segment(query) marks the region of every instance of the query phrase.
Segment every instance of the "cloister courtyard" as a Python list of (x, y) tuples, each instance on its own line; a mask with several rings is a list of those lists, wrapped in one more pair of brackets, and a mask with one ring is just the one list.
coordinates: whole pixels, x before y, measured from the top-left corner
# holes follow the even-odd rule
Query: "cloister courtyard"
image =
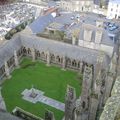
[(45, 109), (47, 109), (53, 112), (55, 112), (54, 113), (56, 120), (60, 120), (63, 118), (64, 114), (64, 112), (62, 111), (40, 102), (35, 103), (35, 104), (30, 102), (23, 99), (21, 93), (26, 89), (31, 89), (32, 86), (34, 86), (34, 88), (44, 92), (44, 94), (45, 96), (53, 99), (62, 103), (64, 104), (67, 85), (69, 85), (75, 88), (76, 90), (77, 99), (80, 96), (82, 83), (82, 75), (77, 72), (69, 70), (61, 70), (61, 68), (60, 67), (52, 66), (52, 65), (48, 67), (45, 63), (39, 62), (41, 61), (32, 62), (32, 60), (27, 58), (24, 58), (20, 65), (20, 68), (13, 71), (11, 75), (12, 77), (4, 82), (2, 85), (2, 94), (6, 104), (7, 110), (10, 112), (17, 106), (23, 109), (24, 110), (29, 112), (40, 117), (44, 118)]

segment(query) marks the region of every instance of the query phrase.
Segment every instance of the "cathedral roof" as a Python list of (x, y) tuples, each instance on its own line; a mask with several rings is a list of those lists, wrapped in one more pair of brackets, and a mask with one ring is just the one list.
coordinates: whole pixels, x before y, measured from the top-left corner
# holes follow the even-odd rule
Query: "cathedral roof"
[(0, 111), (0, 120), (23, 120), (19, 118), (14, 116), (9, 113), (2, 111)]

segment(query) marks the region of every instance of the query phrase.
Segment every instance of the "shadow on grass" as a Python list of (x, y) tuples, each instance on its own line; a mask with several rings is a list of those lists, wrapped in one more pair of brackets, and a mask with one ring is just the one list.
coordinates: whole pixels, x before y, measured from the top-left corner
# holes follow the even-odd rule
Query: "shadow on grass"
[(37, 64), (35, 63), (30, 63), (28, 64), (22, 65), (21, 68), (24, 69), (35, 66)]

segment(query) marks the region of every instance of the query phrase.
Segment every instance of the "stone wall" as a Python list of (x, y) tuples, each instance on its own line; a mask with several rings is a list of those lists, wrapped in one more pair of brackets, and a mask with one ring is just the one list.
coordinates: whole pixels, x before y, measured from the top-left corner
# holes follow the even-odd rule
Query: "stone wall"
[(69, 69), (77, 71), (83, 72), (84, 66), (86, 64), (88, 64), (82, 61), (74, 59), (71, 59), (64, 55), (64, 56), (57, 55), (53, 53), (52, 54), (49, 50), (45, 51), (40, 51), (33, 48), (29, 48), (21, 47), (21, 49), (17, 51), (15, 50), (12, 57), (8, 59), (0, 69), (0, 79), (3, 79), (5, 77), (10, 78), (10, 74), (14, 69), (15, 68), (19, 68), (19, 63), (22, 57), (24, 56), (31, 57), (33, 62), (36, 60), (41, 60), (41, 61), (46, 63), (47, 65), (48, 66), (52, 64), (59, 66), (64, 70), (67, 69)]

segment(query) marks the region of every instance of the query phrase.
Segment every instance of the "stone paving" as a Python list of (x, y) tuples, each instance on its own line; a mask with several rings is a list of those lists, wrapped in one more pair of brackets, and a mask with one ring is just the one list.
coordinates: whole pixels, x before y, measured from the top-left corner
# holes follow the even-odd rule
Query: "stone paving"
[[(29, 89), (25, 89), (21, 94), (24, 96), (22, 97), (25, 101), (26, 100), (35, 104), (35, 103), (40, 102), (55, 108), (64, 112), (65, 110), (65, 104), (56, 100), (53, 99), (46, 96), (44, 96), (44, 92), (33, 88)], [(32, 98), (32, 94), (36, 95), (34, 96), (36, 97), (33, 96)]]

